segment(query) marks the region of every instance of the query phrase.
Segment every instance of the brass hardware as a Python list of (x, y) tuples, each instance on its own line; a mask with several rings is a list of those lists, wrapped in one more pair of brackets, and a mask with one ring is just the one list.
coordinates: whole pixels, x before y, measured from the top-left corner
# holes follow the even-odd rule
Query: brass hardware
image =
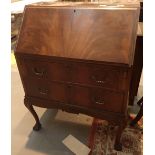
[(95, 102), (95, 104), (100, 104), (101, 105), (105, 104), (104, 100), (102, 99), (98, 99), (95, 97), (93, 97), (93, 102)]
[(107, 81), (97, 80), (95, 76), (91, 76), (91, 79), (97, 83), (103, 84)]
[(45, 71), (42, 69), (43, 70), (36, 68), (31, 69), (33, 70), (33, 72), (36, 76), (40, 76), (40, 77), (44, 75)]
[(101, 105), (105, 104), (104, 101), (100, 102), (99, 101), (95, 101), (96, 104), (100, 104)]
[(40, 94), (45, 95), (47, 95), (49, 91), (47, 89), (43, 88), (40, 88), (38, 89)]

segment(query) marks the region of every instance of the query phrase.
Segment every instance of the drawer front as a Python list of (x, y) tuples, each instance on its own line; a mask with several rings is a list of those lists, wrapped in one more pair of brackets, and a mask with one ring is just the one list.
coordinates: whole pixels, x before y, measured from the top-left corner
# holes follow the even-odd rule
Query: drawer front
[(46, 81), (34, 79), (33, 78), (24, 79), (24, 80), (26, 91), (26, 95), (40, 98), (50, 100), (52, 100), (67, 104), (71, 104), (75, 105), (89, 108), (102, 109), (108, 111), (117, 112), (121, 112), (123, 101), (123, 94), (112, 91), (109, 91), (102, 88), (98, 88), (84, 87), (76, 85), (66, 84), (62, 84), (54, 82), (48, 83)]
[(20, 60), (20, 63), (22, 66), (21, 72), (24, 77), (32, 77), (40, 79), (45, 79), (49, 81), (69, 82), (74, 83), (85, 85), (98, 86), (115, 90), (126, 90), (127, 73), (126, 71), (119, 69), (115, 67), (102, 65), (91, 64), (75, 62), (61, 61), (52, 61), (48, 62), (44, 61), (31, 60), (23, 59), (25, 60)]
[(28, 79), (23, 80), (25, 81), (25, 85), (26, 91), (25, 93), (29, 96), (37, 97), (50, 100), (58, 101), (63, 103), (63, 102), (67, 103), (68, 101), (68, 89), (67, 85), (54, 83), (48, 83), (42, 80), (40, 80), (28, 78)]
[(123, 94), (111, 91), (108, 91), (104, 89), (93, 89), (85, 87), (76, 86), (71, 88), (72, 90), (72, 104), (73, 104), (86, 107), (97, 109), (102, 109), (107, 111), (116, 112), (121, 112), (123, 104), (123, 99), (124, 95)]
[(73, 83), (78, 83), (90, 85), (103, 87), (116, 90), (122, 90), (126, 89), (127, 74), (128, 73), (122, 70), (118, 69), (108, 66), (87, 64), (76, 64), (74, 65), (74, 69), (72, 72), (72, 79)]
[(71, 74), (67, 74), (69, 70), (68, 67), (67, 63), (59, 62), (60, 63), (50, 61), (52, 62), (41, 61), (33, 60), (23, 59), (25, 60), (20, 60), (19, 64), (20, 63), (21, 65), (19, 66), (22, 66), (22, 70), (21, 71), (23, 76), (26, 77), (32, 77), (41, 79), (45, 79), (51, 81), (69, 81), (70, 76), (69, 75)]

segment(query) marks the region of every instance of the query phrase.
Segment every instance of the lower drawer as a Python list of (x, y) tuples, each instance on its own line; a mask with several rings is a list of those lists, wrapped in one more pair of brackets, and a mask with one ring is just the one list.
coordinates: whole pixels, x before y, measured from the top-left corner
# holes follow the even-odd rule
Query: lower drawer
[(111, 91), (100, 88), (91, 88), (76, 86), (77, 87), (72, 87), (72, 104), (79, 105), (79, 106), (83, 106), (91, 108), (102, 109), (108, 111), (116, 112), (120, 112), (122, 111), (122, 107), (124, 102), (124, 94), (122, 93)]
[(48, 83), (42, 80), (34, 79), (36, 80), (29, 78), (31, 79), (25, 79), (24, 82), (25, 80), (25, 85), (26, 95), (30, 96), (37, 97), (44, 99), (53, 100), (61, 102), (63, 102), (67, 103), (68, 101), (68, 94), (67, 87), (68, 89), (67, 85), (63, 84), (51, 83), (53, 84), (49, 83)]
[(107, 90), (103, 88), (91, 87), (84, 87), (77, 85), (64, 84), (53, 82), (48, 83), (42, 80), (34, 79), (28, 78), (30, 79), (25, 79), (25, 81), (26, 95), (40, 98), (45, 99), (52, 100), (63, 103), (68, 104), (85, 107), (93, 109), (102, 109), (107, 111), (116, 112), (121, 112), (124, 101), (124, 94), (122, 93)]

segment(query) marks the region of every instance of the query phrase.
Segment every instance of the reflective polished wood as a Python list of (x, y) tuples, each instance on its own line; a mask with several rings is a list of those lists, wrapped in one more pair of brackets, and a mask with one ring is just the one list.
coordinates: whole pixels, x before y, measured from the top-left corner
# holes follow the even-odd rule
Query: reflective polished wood
[(128, 98), (132, 66), (133, 62), (135, 42), (136, 38), (138, 16), (139, 12), (139, 8), (137, 4), (133, 4), (116, 5), (116, 6), (92, 3), (40, 3), (26, 6), (22, 25), (19, 36), (15, 54), (16, 59), (25, 92), (25, 98), (24, 102), (26, 106), (35, 118), (36, 122), (34, 129), (38, 131), (41, 127), (41, 124), (37, 115), (33, 108), (33, 105), (45, 108), (55, 108), (74, 113), (83, 113), (97, 118), (106, 119), (115, 123), (119, 126), (114, 147), (117, 151), (122, 149), (120, 140), (122, 132), (125, 127), (127, 119), (127, 112)]

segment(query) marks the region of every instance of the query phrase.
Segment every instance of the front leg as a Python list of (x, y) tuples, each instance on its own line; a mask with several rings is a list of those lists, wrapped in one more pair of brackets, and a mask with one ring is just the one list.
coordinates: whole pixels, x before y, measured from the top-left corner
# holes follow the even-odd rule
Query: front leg
[(127, 120), (123, 120), (125, 121), (121, 122), (118, 128), (116, 137), (114, 147), (114, 149), (118, 151), (122, 151), (122, 147), (121, 138), (122, 133), (125, 128), (127, 124)]
[(36, 122), (33, 128), (34, 131), (39, 131), (41, 128), (41, 124), (39, 120), (38, 116), (33, 107), (27, 100), (28, 99), (24, 99), (24, 104), (31, 113), (33, 116)]

